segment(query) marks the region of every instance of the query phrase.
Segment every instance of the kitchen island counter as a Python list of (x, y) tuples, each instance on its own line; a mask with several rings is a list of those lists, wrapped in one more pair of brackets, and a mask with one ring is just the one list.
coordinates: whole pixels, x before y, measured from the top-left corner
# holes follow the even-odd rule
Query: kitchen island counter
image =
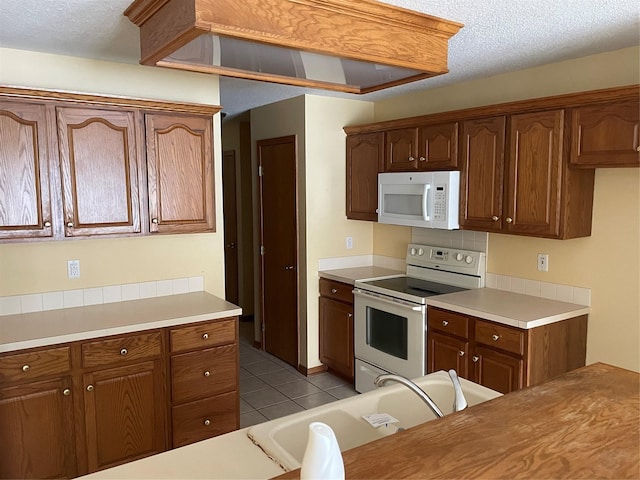
[[(432, 422), (426, 423), (343, 453), (346, 477), (354, 479), (457, 478), (638, 478), (640, 474), (640, 374), (598, 363), (565, 374), (546, 383), (514, 392)], [(300, 471), (296, 470), (276, 477), (280, 479), (300, 479)]]

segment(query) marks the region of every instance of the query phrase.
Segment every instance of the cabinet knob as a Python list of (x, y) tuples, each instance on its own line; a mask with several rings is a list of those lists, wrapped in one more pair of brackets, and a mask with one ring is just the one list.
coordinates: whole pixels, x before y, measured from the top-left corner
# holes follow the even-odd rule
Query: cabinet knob
[(62, 393), (63, 393), (64, 396), (69, 396), (71, 394), (71, 390), (67, 388), (68, 389), (64, 389)]
[(209, 337), (208, 333), (204, 333), (202, 336), (203, 341), (204, 340), (207, 340)]
[(476, 355), (475, 354), (472, 358), (472, 361), (476, 363), (478, 362), (480, 357)]
[(459, 356), (462, 357), (465, 355), (465, 352), (461, 350), (459, 352)]
[(413, 162), (415, 161), (415, 157), (411, 156), (409, 156), (408, 159), (409, 162)]
[(88, 392), (92, 392), (94, 390), (94, 386), (91, 384), (87, 386), (86, 389)]
[(636, 146), (636, 151), (639, 152), (640, 152), (640, 146), (638, 146), (637, 148)]
[(337, 293), (337, 289), (333, 288), (332, 287), (331, 292), (332, 294), (336, 294)]
[(493, 222), (497, 222), (499, 219), (499, 217), (494, 215), (493, 217), (492, 215), (492, 220)]
[(444, 327), (448, 326), (449, 322), (450, 321), (444, 320), (443, 319), (442, 324)]
[(24, 372), (28, 372), (30, 370), (30, 366), (29, 365), (25, 365), (22, 367), (22, 371)]
[(158, 219), (156, 218), (154, 218), (150, 221), (154, 224), (158, 224)]
[(425, 162), (427, 159), (425, 157), (421, 156), (420, 158), (419, 156), (419, 161), (421, 162)]
[(203, 423), (205, 426), (209, 426), (211, 423), (212, 422), (208, 419), (205, 419)]
[(494, 341), (498, 341), (500, 337), (499, 335), (495, 334), (492, 335), (492, 340)]
[(51, 222), (49, 221), (45, 221), (43, 225), (45, 226), (43, 227), (51, 227)]
[(73, 228), (74, 225), (73, 222), (68, 222), (67, 225), (68, 228)]
[(205, 377), (209, 377), (210, 375), (210, 371), (205, 371), (204, 374)]
[(347, 314), (348, 318), (352, 318), (353, 316), (353, 314), (351, 313), (349, 313)]
[(507, 217), (506, 220), (506, 222), (510, 224), (511, 222), (512, 224), (513, 220), (511, 217)]

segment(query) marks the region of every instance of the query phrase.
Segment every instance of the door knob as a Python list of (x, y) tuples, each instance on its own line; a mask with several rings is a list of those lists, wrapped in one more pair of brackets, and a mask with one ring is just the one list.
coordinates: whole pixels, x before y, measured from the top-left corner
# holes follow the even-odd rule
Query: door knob
[(294, 268), (294, 266), (286, 266), (285, 265), (284, 270), (293, 270)]
[(226, 245), (227, 248), (231, 248), (231, 249), (235, 248), (235, 243), (230, 243)]

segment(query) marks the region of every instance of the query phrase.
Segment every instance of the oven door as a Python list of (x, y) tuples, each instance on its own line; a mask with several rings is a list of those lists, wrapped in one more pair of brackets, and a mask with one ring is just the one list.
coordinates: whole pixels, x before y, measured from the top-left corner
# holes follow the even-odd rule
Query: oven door
[(354, 351), (355, 357), (387, 371), (412, 379), (425, 375), (425, 347), (426, 321), (425, 306), (358, 289), (354, 289)]

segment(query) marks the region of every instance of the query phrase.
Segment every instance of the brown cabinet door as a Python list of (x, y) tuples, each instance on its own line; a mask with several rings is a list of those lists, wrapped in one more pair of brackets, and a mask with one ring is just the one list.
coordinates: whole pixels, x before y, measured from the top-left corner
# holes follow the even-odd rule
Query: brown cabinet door
[(461, 228), (465, 229), (496, 232), (502, 231), (503, 213), (504, 148), (506, 120), (504, 116), (490, 118), (469, 120), (462, 122), (460, 147), (461, 153), (460, 210), (459, 220)]
[(0, 478), (70, 478), (77, 476), (77, 471), (75, 455), (73, 425), (73, 396), (71, 395), (72, 383), (69, 377), (33, 383), (20, 386), (0, 389)]
[(392, 130), (385, 132), (385, 163), (384, 168), (385, 172), (396, 171), (409, 171), (418, 169), (418, 128), (408, 128), (404, 129)]
[(417, 168), (421, 170), (449, 170), (456, 169), (458, 165), (458, 122), (452, 122), (450, 123), (424, 126), (419, 128), (418, 135), (418, 161)]
[(4, 101), (0, 103), (0, 238), (20, 238), (49, 237), (53, 236), (51, 209), (51, 200), (49, 170), (49, 138), (47, 126), (45, 105)]
[(443, 370), (447, 371), (451, 369), (455, 369), (458, 375), (464, 378), (468, 378), (468, 371), (467, 360), (469, 348), (469, 343), (465, 340), (433, 332), (429, 332), (427, 336), (428, 347), (427, 354), (427, 373)]
[(319, 300), (320, 320), (320, 360), (330, 368), (352, 382), (354, 378), (353, 326), (353, 305), (332, 300), (321, 296)]
[(57, 116), (60, 162), (63, 191), (63, 209), (65, 237), (93, 235), (139, 233), (141, 229), (139, 185), (139, 160), (137, 149), (134, 112), (130, 111), (102, 109), (57, 107)]
[(564, 110), (550, 111), (515, 115), (510, 118), (508, 173), (505, 186), (506, 192), (503, 232), (548, 237), (558, 237), (560, 233), (560, 213), (561, 191), (563, 183), (563, 166)]
[(473, 381), (487, 387), (505, 394), (520, 389), (524, 387), (524, 362), (521, 358), (500, 353), (477, 345), (474, 350), (474, 354), (472, 358), (473, 370)]
[(603, 167), (640, 167), (640, 101), (629, 101), (622, 103), (616, 103), (575, 108), (572, 112), (572, 142), (570, 163), (575, 166), (582, 166), (590, 168)]
[(377, 221), (378, 193), (378, 174), (384, 170), (384, 132), (379, 132), (347, 136), (346, 144), (346, 212), (347, 218), (359, 220)]
[(212, 118), (207, 116), (158, 114), (147, 114), (145, 118), (148, 180), (150, 231), (161, 233), (181, 233), (211, 231), (215, 231), (213, 154), (212, 143)]
[(161, 360), (155, 360), (84, 374), (83, 379), (88, 463), (89, 473), (161, 452), (167, 449), (167, 408)]

